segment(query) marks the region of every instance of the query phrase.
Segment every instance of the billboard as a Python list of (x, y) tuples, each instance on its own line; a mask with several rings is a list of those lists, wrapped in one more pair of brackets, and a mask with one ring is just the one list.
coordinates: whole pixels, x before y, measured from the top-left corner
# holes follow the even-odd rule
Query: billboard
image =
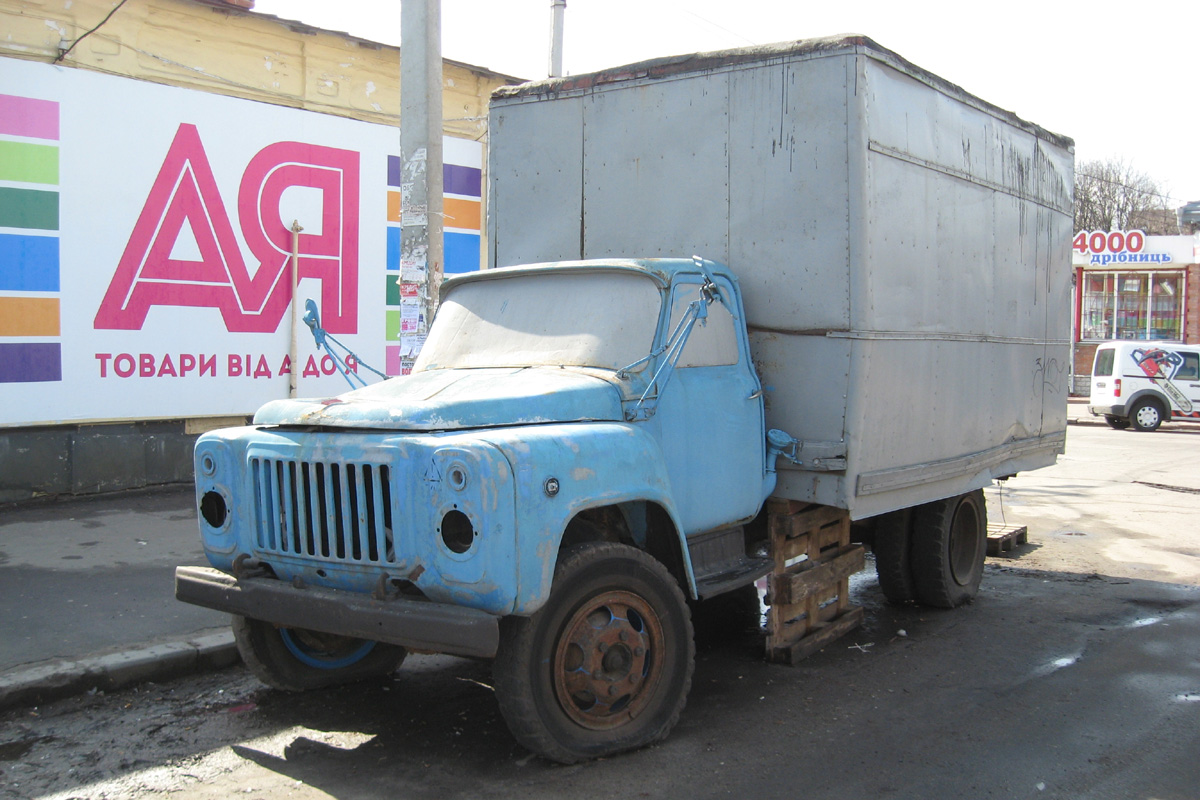
[[(76, 421), (244, 415), (269, 400), (287, 396), (292, 370), (296, 370), (299, 396), (329, 396), (348, 387), (303, 324), (298, 324), (296, 364), (290, 363), (293, 225), (298, 227), (297, 298), (301, 312), (310, 298), (319, 306), (323, 327), (367, 363), (393, 376), (405, 370), (420, 342), (424, 325), (415, 286), (421, 275), (400, 273), (399, 130), (394, 127), (40, 63), (5, 58), (0, 73), (0, 400), (0, 427)], [(445, 143), (445, 272), (468, 272), (479, 267), (482, 144), (448, 137)]]

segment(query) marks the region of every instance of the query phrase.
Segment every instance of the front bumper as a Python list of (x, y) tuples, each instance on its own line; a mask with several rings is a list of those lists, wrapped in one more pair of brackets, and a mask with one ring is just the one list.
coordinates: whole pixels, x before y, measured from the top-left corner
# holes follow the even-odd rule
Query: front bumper
[(499, 618), (486, 612), (471, 608), (399, 597), (382, 600), (355, 592), (304, 585), (298, 586), (272, 578), (260, 577), (237, 578), (215, 569), (204, 567), (176, 567), (176, 598), (192, 604), (289, 627), (302, 628), (405, 646), (411, 649), (465, 656), (490, 658), (495, 655), (499, 640)]

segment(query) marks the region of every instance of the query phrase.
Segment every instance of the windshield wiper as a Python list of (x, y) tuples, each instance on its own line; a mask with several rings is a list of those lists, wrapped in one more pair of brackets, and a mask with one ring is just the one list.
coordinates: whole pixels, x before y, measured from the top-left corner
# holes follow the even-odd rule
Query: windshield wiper
[(650, 418), (656, 409), (647, 402), (652, 398), (657, 399), (664, 391), (696, 323), (706, 326), (708, 315), (708, 306), (715, 301), (725, 305), (725, 300), (713, 276), (698, 257), (692, 258), (704, 276), (705, 282), (700, 286), (698, 299), (692, 301), (664, 344), (640, 359), (618, 370), (616, 374), (619, 379), (625, 379), (636, 368), (662, 355), (666, 355), (636, 403), (625, 414), (627, 421)]

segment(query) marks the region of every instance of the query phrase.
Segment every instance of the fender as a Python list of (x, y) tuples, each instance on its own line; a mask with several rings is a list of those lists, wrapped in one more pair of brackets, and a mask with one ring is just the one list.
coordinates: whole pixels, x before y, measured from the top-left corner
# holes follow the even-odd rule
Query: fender
[(1161, 403), (1164, 410), (1164, 419), (1168, 419), (1172, 416), (1176, 406), (1171, 401), (1164, 393), (1154, 388), (1144, 388), (1135, 392), (1124, 401), (1124, 412), (1127, 416), (1129, 411), (1136, 402), (1148, 396), (1152, 397)]
[(664, 508), (674, 526), (689, 583), (684, 589), (694, 596), (695, 584), (688, 547), (672, 495), (664, 459), (658, 442), (635, 424), (615, 422), (584, 422), (494, 429), (478, 435), (507, 456), (515, 479), (516, 507), (521, 510), (517, 520), (518, 588), (514, 614), (527, 615), (537, 611), (549, 596), (560, 542), (570, 520), (585, 509), (635, 501), (649, 501)]

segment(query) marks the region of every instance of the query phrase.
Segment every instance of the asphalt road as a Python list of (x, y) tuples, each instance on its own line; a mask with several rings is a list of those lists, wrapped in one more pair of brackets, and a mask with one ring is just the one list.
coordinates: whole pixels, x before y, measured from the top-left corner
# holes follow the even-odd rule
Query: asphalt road
[(1113, 431), (1102, 425), (1071, 426), (1067, 453), (1055, 467), (1020, 476), (988, 494), (991, 518), (1029, 526), (1030, 544), (1003, 558), (990, 559), (978, 601), (954, 612), (888, 606), (869, 568), (854, 579), (853, 596), (865, 609), (865, 626), (795, 667), (767, 664), (754, 631), (735, 632), (701, 646), (689, 705), (668, 741), (632, 754), (564, 768), (532, 756), (513, 741), (498, 713), (487, 663), (417, 655), (390, 680), (295, 696), (264, 689), (241, 668), (113, 694), (87, 696), (0, 716), (0, 797), (137, 797), (172, 792), (184, 797), (355, 798), (763, 797), (768, 798), (1195, 798), (1200, 795), (1200, 506), (1200, 426), (1172, 425), (1153, 435)]
[(150, 641), (178, 637), (187, 632), (228, 626), (225, 614), (173, 601), (173, 574), (176, 565), (208, 565), (197, 532), (194, 491), (189, 487), (141, 493), (130, 493), (4, 510), (0, 521), (0, 672), (22, 665), (120, 650)]

